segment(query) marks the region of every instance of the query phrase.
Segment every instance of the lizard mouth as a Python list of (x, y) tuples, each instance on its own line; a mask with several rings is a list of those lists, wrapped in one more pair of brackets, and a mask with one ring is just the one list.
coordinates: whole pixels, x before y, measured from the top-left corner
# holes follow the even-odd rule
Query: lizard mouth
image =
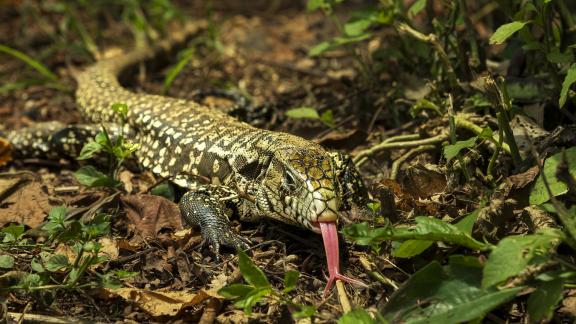
[(312, 224), (315, 229), (319, 229), (322, 235), (328, 267), (329, 277), (323, 293), (323, 299), (327, 296), (336, 280), (341, 280), (346, 282), (364, 287), (368, 287), (366, 284), (356, 279), (349, 278), (341, 274), (339, 258), (339, 245), (336, 221), (331, 221), (329, 222), (317, 222)]

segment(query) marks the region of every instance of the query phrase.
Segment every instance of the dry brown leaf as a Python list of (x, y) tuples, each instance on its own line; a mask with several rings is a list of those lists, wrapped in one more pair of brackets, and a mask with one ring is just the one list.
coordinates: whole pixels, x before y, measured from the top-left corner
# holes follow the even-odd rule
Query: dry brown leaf
[(152, 195), (143, 194), (139, 195), (131, 195), (120, 197), (127, 215), (135, 226), (136, 230), (140, 232), (144, 238), (156, 238), (159, 231), (165, 228), (171, 228), (177, 230), (183, 229), (179, 207), (171, 201), (163, 197)]
[(211, 296), (202, 290), (194, 293), (183, 291), (152, 291), (143, 289), (131, 288), (109, 289), (105, 288), (104, 291), (110, 296), (119, 296), (125, 300), (133, 303), (152, 316), (156, 317), (165, 316), (175, 316), (184, 308), (200, 304)]
[(433, 169), (437, 167), (433, 165), (427, 165), (417, 164), (402, 171), (401, 184), (403, 189), (415, 198), (428, 198), (436, 194), (441, 193), (446, 189), (447, 183), (445, 174)]
[(132, 193), (134, 189), (134, 184), (133, 186), (132, 180), (135, 176), (133, 173), (127, 170), (122, 170), (119, 174), (119, 179), (124, 185), (126, 192), (131, 193)]
[(209, 289), (205, 291), (207, 292), (206, 293), (213, 297), (222, 298), (217, 292), (222, 288), (224, 288), (228, 283), (228, 276), (223, 272), (214, 277), (210, 283), (208, 285)]
[(0, 202), (0, 226), (12, 222), (20, 223), (28, 226), (32, 228), (35, 228), (41, 224), (52, 207), (49, 202), (49, 196), (42, 188), (41, 184), (37, 182), (30, 182), (9, 195)]
[(11, 145), (6, 139), (2, 138), (0, 138), (0, 167), (4, 165), (5, 165), (12, 160), (12, 149)]
[(559, 312), (572, 317), (576, 317), (576, 297), (570, 296), (571, 297), (564, 298), (562, 301), (562, 306), (559, 310)]
[(118, 249), (121, 249), (133, 252), (137, 252), (140, 251), (141, 247), (141, 244), (133, 244), (133, 242), (126, 240), (118, 240), (117, 243)]
[(506, 185), (510, 186), (511, 189), (520, 189), (531, 183), (538, 176), (539, 172), (539, 166), (534, 166), (522, 173), (510, 176), (506, 180)]
[(361, 144), (365, 142), (368, 134), (362, 130), (355, 129), (353, 130), (343, 132), (334, 130), (327, 133), (323, 136), (315, 140), (318, 143), (328, 148), (340, 150), (349, 150), (353, 149), (357, 147)]
[(110, 260), (114, 260), (118, 258), (119, 254), (119, 248), (118, 244), (116, 240), (113, 240), (107, 237), (103, 237), (99, 239), (99, 244), (100, 242), (101, 246), (99, 253), (99, 256), (103, 256), (109, 259)]

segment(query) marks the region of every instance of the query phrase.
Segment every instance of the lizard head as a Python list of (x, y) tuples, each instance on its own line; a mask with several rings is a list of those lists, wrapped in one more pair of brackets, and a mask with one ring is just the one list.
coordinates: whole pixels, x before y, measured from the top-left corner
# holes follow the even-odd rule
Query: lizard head
[(349, 179), (350, 172), (356, 172), (352, 164), (340, 153), (329, 153), (323, 149), (319, 149), (311, 144), (310, 147), (278, 151), (271, 159), (265, 174), (262, 179), (261, 186), (256, 200), (258, 208), (268, 216), (283, 222), (295, 224), (309, 229), (320, 234), (319, 222), (337, 222), (339, 217), (339, 210), (348, 209), (347, 197), (351, 196), (359, 182), (350, 181), (359, 179)]

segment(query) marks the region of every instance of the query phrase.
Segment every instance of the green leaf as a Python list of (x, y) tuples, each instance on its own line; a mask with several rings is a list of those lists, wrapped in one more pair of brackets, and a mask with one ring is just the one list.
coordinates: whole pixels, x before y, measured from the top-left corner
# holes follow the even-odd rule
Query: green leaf
[(237, 300), (234, 304), (237, 308), (242, 308), (247, 315), (251, 315), (252, 311), (252, 307), (258, 302), (265, 296), (269, 295), (273, 290), (269, 287), (267, 288), (256, 288), (247, 294), (244, 298)]
[(336, 127), (336, 123), (335, 123), (333, 114), (332, 110), (327, 110), (320, 115), (320, 120), (329, 127), (333, 128)]
[(551, 53), (547, 53), (546, 57), (549, 62), (557, 64), (566, 64), (574, 62), (574, 56), (571, 50), (567, 50), (567, 51), (563, 53), (557, 48), (553, 48)]
[(74, 173), (76, 180), (83, 185), (90, 187), (119, 187), (122, 185), (121, 182), (115, 180), (109, 177), (92, 166), (88, 165), (81, 168)]
[(83, 146), (81, 151), (78, 157), (77, 156), (77, 160), (84, 160), (92, 158), (95, 154), (99, 153), (102, 149), (102, 146), (98, 143), (94, 141), (90, 141)]
[(410, 258), (420, 254), (426, 250), (433, 245), (433, 241), (420, 240), (416, 240), (412, 239), (413, 240), (408, 240), (401, 243), (398, 247), (393, 250), (392, 255), (399, 258)]
[(80, 269), (78, 268), (73, 268), (69, 273), (67, 280), (67, 283), (71, 284), (69, 283), (77, 282), (77, 280), (80, 274)]
[(523, 28), (527, 24), (531, 23), (531, 21), (516, 21), (506, 24), (500, 26), (490, 38), (489, 43), (492, 45), (498, 45), (503, 43), (510, 37), (515, 33)]
[(500, 241), (490, 254), (484, 268), (483, 275), (482, 286), (486, 288), (500, 283), (514, 276), (519, 274), (530, 265), (539, 264), (547, 261), (550, 256), (550, 249), (558, 244), (562, 237), (561, 232), (554, 230), (547, 230), (531, 235), (519, 235), (506, 237)]
[(413, 17), (420, 13), (426, 6), (427, 2), (427, 0), (416, 0), (409, 9), (408, 11), (408, 15), (412, 17)]
[(26, 288), (31, 287), (36, 287), (40, 286), (43, 282), (41, 276), (37, 274), (29, 274), (22, 278), (22, 279), (19, 284), (20, 285)]
[(527, 303), (527, 308), (529, 316), (529, 322), (532, 323), (548, 322), (552, 317), (557, 304), (562, 300), (563, 292), (563, 280), (559, 279), (546, 282), (541, 282), (536, 289), (530, 296)]
[(44, 273), (45, 271), (45, 270), (41, 262), (36, 258), (33, 258), (31, 262), (31, 269), (36, 272), (40, 273)]
[[(426, 239), (451, 243), (477, 250), (484, 250), (488, 248), (487, 245), (474, 239), (467, 233), (461, 230), (456, 226), (432, 217), (416, 217), (417, 226), (415, 230), (416, 234), (416, 237), (421, 237), (422, 239)], [(402, 237), (402, 233), (398, 233), (397, 236)], [(408, 236), (410, 236), (408, 232)]]
[(111, 109), (115, 112), (121, 115), (124, 119), (127, 117), (128, 109), (128, 105), (124, 103), (114, 103), (111, 105)]
[(345, 226), (342, 231), (343, 234), (358, 244), (366, 246), (370, 246), (378, 244), (383, 241), (387, 240), (391, 240), (394, 235), (394, 229), (387, 227), (373, 227), (367, 223), (358, 223)]
[(312, 11), (323, 8), (327, 5), (330, 5), (325, 1), (327, 0), (308, 0), (307, 5), (307, 9), (308, 11)]
[(65, 229), (65, 220), (67, 211), (64, 206), (59, 206), (51, 209), (48, 216), (48, 222), (43, 225), (42, 228), (45, 231), (51, 236), (58, 234)]
[(460, 153), (461, 150), (466, 148), (470, 148), (474, 146), (478, 137), (475, 136), (467, 140), (461, 141), (457, 141), (456, 143), (448, 145), (445, 146), (443, 152), (447, 162), (449, 162)]
[(135, 277), (139, 275), (139, 272), (133, 272), (122, 269), (120, 269), (114, 271), (115, 276), (117, 276), (119, 280), (127, 279)]
[(164, 182), (160, 184), (159, 184), (153, 188), (150, 192), (151, 194), (164, 197), (172, 201), (175, 201), (176, 197), (175, 191), (173, 186), (168, 182)]
[(88, 224), (84, 226), (82, 230), (87, 237), (91, 239), (104, 235), (108, 234), (110, 231), (110, 223), (106, 214), (99, 214)]
[(7, 255), (0, 255), (0, 268), (8, 269), (12, 269), (14, 265), (15, 260), (13, 256)]
[(243, 298), (247, 296), (254, 288), (253, 286), (242, 284), (232, 284), (222, 288), (217, 293), (225, 298), (231, 299), (238, 298)]
[(6, 227), (1, 230), (5, 235), (3, 239), (3, 243), (8, 243), (17, 241), (23, 234), (25, 230), (24, 226), (20, 224), (10, 224), (10, 225)]
[(174, 80), (182, 71), (194, 57), (195, 53), (194, 49), (190, 48), (182, 52), (181, 57), (177, 64), (170, 68), (163, 83), (163, 91), (165, 94), (172, 85)]
[(576, 64), (573, 64), (569, 69), (563, 82), (562, 85), (559, 101), (559, 107), (561, 108), (565, 105), (570, 88), (576, 81)]
[(253, 286), (257, 288), (271, 288), (270, 284), (263, 271), (254, 264), (244, 251), (239, 250), (238, 254), (239, 258), (239, 265), (240, 271), (246, 282)]
[[(543, 170), (553, 196), (558, 196), (564, 194), (568, 191), (567, 185), (556, 177), (556, 173), (558, 166), (561, 162), (563, 153), (561, 152), (546, 159), (544, 163)], [(531, 192), (529, 200), (531, 205), (539, 205), (550, 200), (550, 197), (542, 179), (542, 175), (539, 175)], [(572, 147), (564, 151), (566, 155), (566, 160), (569, 164), (568, 170), (573, 177), (576, 177), (576, 147)]]
[(294, 270), (290, 270), (285, 273), (284, 280), (284, 287), (283, 291), (287, 293), (295, 289), (300, 274), (298, 271)]
[(56, 254), (49, 258), (45, 265), (47, 270), (51, 272), (55, 272), (62, 269), (66, 268), (70, 266), (68, 259), (65, 255), (60, 254)]
[[(45, 230), (53, 235), (58, 235), (57, 237), (59, 242), (66, 242), (78, 239), (80, 238), (82, 228), (82, 224), (79, 221), (75, 220), (73, 221), (65, 222), (65, 226), (59, 225), (54, 227), (55, 229), (51, 231), (45, 228)], [(50, 223), (46, 225), (53, 224)]]
[(106, 273), (106, 274), (100, 276), (101, 285), (105, 288), (112, 289), (117, 289), (122, 288), (122, 284), (119, 279), (115, 277), (110, 273)]
[(352, 36), (336, 37), (333, 40), (331, 45), (331, 49), (339, 47), (343, 45), (364, 41), (372, 36), (370, 33), (365, 33), (361, 34)]
[(486, 140), (492, 140), (493, 138), (493, 132), (491, 128), (487, 126), (488, 127), (483, 128), (481, 132), (478, 136), (478, 138)]
[(308, 53), (309, 56), (316, 56), (320, 55), (329, 50), (332, 49), (332, 46), (330, 42), (325, 41), (316, 45), (309, 50)]
[(471, 235), (476, 221), (480, 213), (480, 208), (475, 210), (471, 213), (463, 218), (455, 224), (453, 225), (457, 228), (467, 234)]
[(377, 214), (379, 212), (381, 205), (381, 203), (379, 202), (369, 202), (367, 205), (367, 206), (371, 211), (373, 214)]
[(285, 115), (290, 118), (300, 119), (304, 118), (305, 119), (319, 119), (320, 117), (318, 113), (314, 108), (306, 107), (302, 107), (298, 108), (294, 108), (289, 110), (285, 112)]
[(87, 252), (98, 253), (100, 250), (102, 246), (99, 242), (93, 241), (87, 241), (83, 246), (83, 250)]
[(337, 323), (340, 324), (372, 324), (377, 322), (371, 317), (369, 313), (362, 309), (356, 309), (348, 312), (341, 317), (340, 318)]
[(63, 206), (58, 206), (51, 209), (48, 216), (48, 220), (52, 222), (63, 224), (66, 218), (67, 213), (67, 209)]
[(101, 132), (97, 133), (94, 139), (97, 144), (102, 145), (100, 146), (104, 149), (110, 150), (112, 146), (112, 144), (109, 137), (107, 132), (105, 131), (99, 131)]
[(344, 33), (348, 36), (356, 36), (360, 35), (366, 31), (372, 24), (373, 22), (371, 18), (372, 17), (364, 17), (364, 18), (352, 20), (348, 22), (344, 25)]
[(22, 61), (34, 69), (47, 79), (58, 82), (58, 76), (52, 72), (44, 65), (40, 62), (21, 52), (17, 50), (4, 45), (0, 45), (0, 52), (10, 55)]
[(480, 285), (482, 274), (481, 264), (469, 257), (452, 256), (448, 266), (443, 266), (434, 261), (422, 268), (408, 279), (390, 298), (387, 304), (383, 308), (382, 312), (386, 320), (396, 323), (455, 323), (471, 321), (482, 317), (488, 312), (511, 299), (525, 287), (520, 287), (499, 291), (495, 289), (482, 289)]
[(369, 245), (378, 244), (383, 241), (388, 240), (398, 240), (402, 241), (414, 239), (428, 241), (442, 241), (447, 243), (451, 243), (476, 250), (487, 250), (489, 245), (478, 241), (474, 239), (467, 233), (455, 226), (434, 218), (420, 216), (415, 218), (417, 224), (414, 229), (396, 228), (392, 229), (386, 228), (373, 228), (366, 223), (354, 224), (345, 227), (342, 232), (348, 237), (360, 245)]
[(292, 313), (292, 317), (296, 319), (305, 318), (307, 318), (313, 316), (316, 311), (316, 307), (315, 307), (311, 305), (296, 305), (298, 306), (300, 310)]

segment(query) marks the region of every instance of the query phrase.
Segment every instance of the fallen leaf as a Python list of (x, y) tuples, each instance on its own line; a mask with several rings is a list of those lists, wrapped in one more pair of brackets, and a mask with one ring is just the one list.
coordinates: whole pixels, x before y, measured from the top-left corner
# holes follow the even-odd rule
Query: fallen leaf
[(41, 184), (37, 182), (30, 182), (7, 196), (0, 203), (0, 226), (13, 222), (23, 224), (35, 228), (43, 223), (44, 219), (52, 207), (49, 202), (49, 196), (43, 189)]
[(4, 165), (5, 165), (12, 160), (12, 149), (11, 145), (6, 139), (2, 138), (0, 138), (0, 167)]
[(135, 176), (133, 173), (127, 170), (122, 170), (119, 174), (119, 179), (124, 185), (125, 190), (129, 193), (133, 192), (134, 188), (134, 186), (132, 182), (132, 180)]
[(354, 129), (356, 130), (347, 131), (343, 132), (334, 130), (329, 132), (323, 136), (315, 140), (318, 143), (325, 147), (338, 150), (348, 150), (353, 149), (365, 142), (368, 134), (362, 130)]
[(155, 291), (133, 288), (110, 289), (104, 288), (107, 297), (116, 296), (120, 297), (129, 302), (133, 303), (152, 316), (156, 317), (165, 316), (174, 317), (182, 310), (187, 307), (196, 306), (212, 296), (201, 290), (195, 293), (191, 293), (186, 291)]
[(156, 238), (158, 233), (163, 229), (170, 228), (177, 230), (183, 229), (180, 211), (178, 205), (163, 197), (153, 195), (142, 194), (136, 195), (121, 196), (121, 200), (127, 215), (134, 225), (136, 229), (144, 238)]
[(137, 252), (141, 249), (141, 245), (139, 244), (132, 244), (134, 243), (127, 240), (118, 240), (117, 243), (118, 248), (124, 250), (130, 251), (133, 252)]
[(224, 288), (228, 283), (228, 276), (223, 272), (219, 273), (221, 274), (216, 275), (208, 285), (209, 289), (205, 292), (208, 294), (213, 297), (223, 298), (217, 293), (221, 288)]
[(559, 314), (560, 313), (567, 315), (567, 316), (576, 317), (576, 297), (571, 296), (566, 298), (562, 301), (562, 306), (559, 310)]
[(539, 166), (534, 166), (522, 173), (510, 176), (506, 180), (506, 185), (511, 187), (509, 189), (520, 189), (533, 182), (536, 177), (539, 173)]
[(119, 254), (119, 247), (117, 241), (109, 238), (107, 237), (103, 237), (99, 239), (99, 244), (100, 242), (101, 246), (99, 253), (99, 256), (103, 256), (107, 258), (109, 259), (107, 260), (114, 260), (118, 258)]
[(417, 164), (406, 169), (402, 173), (401, 181), (402, 188), (416, 198), (428, 198), (435, 194), (441, 193), (446, 189), (447, 183), (446, 178), (444, 174), (434, 169), (437, 166), (430, 165), (426, 166), (421, 164)]

